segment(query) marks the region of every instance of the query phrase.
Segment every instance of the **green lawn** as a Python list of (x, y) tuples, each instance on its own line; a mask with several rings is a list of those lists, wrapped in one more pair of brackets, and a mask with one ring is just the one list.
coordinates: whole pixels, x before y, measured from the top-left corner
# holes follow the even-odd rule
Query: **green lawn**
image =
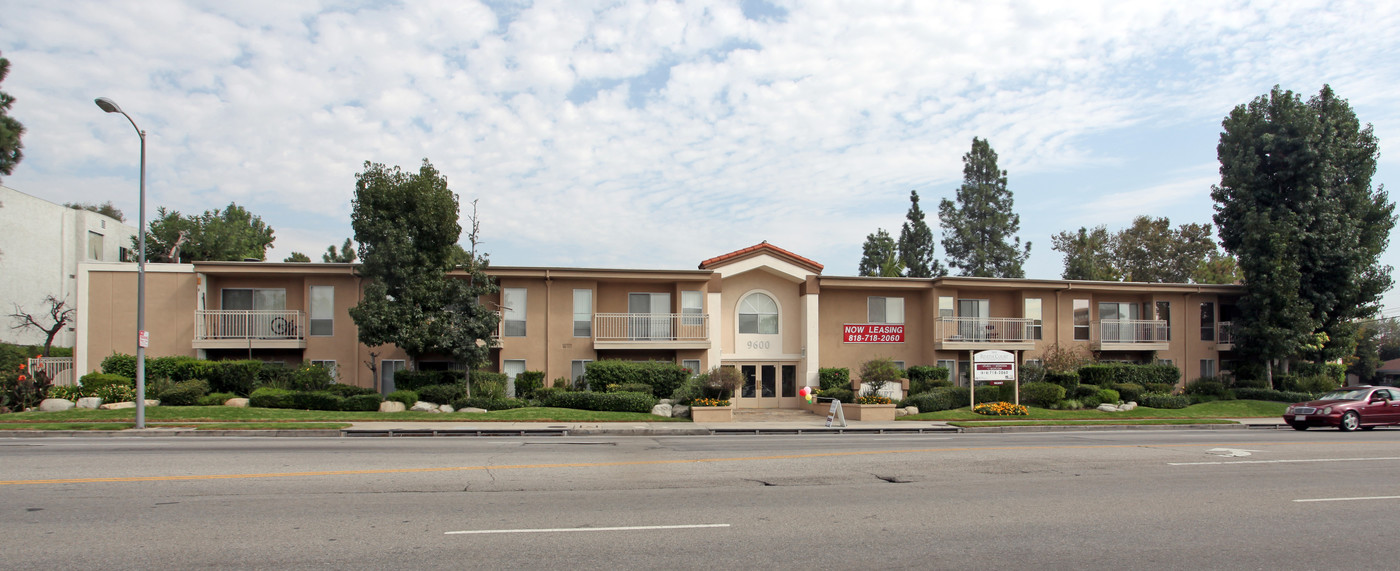
[[(1159, 409), (1142, 407), (1126, 412), (1105, 412), (1094, 410), (1053, 410), (1029, 407), (1029, 416), (1013, 418), (1016, 420), (1095, 420), (1099, 421), (1129, 419), (1204, 419), (1281, 417), (1288, 404), (1267, 401), (1245, 400), (1232, 400), (1203, 403), (1180, 409)], [(961, 408), (901, 417), (897, 420), (925, 421), (930, 420), (965, 421), (1006, 421), (1014, 417), (996, 417), (977, 414), (965, 407)]]

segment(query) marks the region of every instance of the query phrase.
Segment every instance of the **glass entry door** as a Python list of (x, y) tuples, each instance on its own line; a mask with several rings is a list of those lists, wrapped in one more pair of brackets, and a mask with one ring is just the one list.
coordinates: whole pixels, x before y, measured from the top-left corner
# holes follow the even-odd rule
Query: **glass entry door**
[(736, 392), (736, 407), (741, 408), (794, 408), (798, 406), (796, 379), (796, 365), (788, 364), (742, 364), (738, 366), (744, 381)]

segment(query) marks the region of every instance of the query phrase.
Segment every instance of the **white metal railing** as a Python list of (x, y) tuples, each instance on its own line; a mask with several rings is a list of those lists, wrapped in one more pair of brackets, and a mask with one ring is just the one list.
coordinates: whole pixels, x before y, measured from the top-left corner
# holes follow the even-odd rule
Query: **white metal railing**
[(195, 340), (240, 339), (271, 339), (276, 340), (305, 339), (305, 331), (303, 313), (295, 310), (195, 310)]
[(1216, 333), (1217, 344), (1233, 344), (1233, 331), (1232, 329), (1233, 323), (1229, 321), (1222, 321), (1217, 324)]
[(600, 313), (594, 315), (594, 341), (709, 341), (708, 315), (697, 313), (680, 314), (670, 313)]
[(1097, 340), (1101, 343), (1119, 343), (1123, 344), (1146, 343), (1160, 343), (1169, 341), (1169, 330), (1167, 320), (1101, 320), (1097, 329), (1099, 336)]
[(1039, 326), (1034, 319), (1024, 318), (962, 317), (945, 317), (936, 318), (936, 339), (946, 342), (963, 342), (988, 343), (1033, 341), (1039, 337)]
[(41, 358), (28, 358), (27, 363), (27, 370), (30, 375), (43, 375), (49, 379), (53, 386), (70, 386), (74, 384), (73, 357), (43, 357)]

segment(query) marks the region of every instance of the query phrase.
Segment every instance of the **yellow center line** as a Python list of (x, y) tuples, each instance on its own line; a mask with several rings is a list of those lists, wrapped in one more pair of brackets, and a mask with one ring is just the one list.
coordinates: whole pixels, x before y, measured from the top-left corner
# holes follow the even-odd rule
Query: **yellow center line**
[(66, 484), (128, 482), (152, 482), (266, 478), (423, 473), (465, 471), (572, 468), (665, 465), (704, 463), (783, 460), (921, 453), (1032, 450), (1138, 448), (1169, 448), (1207, 446), (1214, 447), (1237, 446), (1249, 446), (1253, 447), (1316, 444), (1315, 442), (1287, 442), (1283, 443), (1213, 444), (1163, 444), (1143, 445), (1135, 444), (981, 447), (955, 447), (841, 452), (688, 459), (532, 464), (380, 469), (231, 474), (48, 479), (0, 481), (0, 486), (14, 485)]

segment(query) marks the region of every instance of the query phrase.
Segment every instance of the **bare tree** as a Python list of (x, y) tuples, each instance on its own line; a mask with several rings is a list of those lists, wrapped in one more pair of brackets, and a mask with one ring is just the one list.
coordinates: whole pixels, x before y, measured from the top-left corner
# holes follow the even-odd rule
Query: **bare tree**
[[(48, 306), (48, 317), (37, 317), (25, 312), (21, 306), (14, 304), (15, 310), (10, 316), (14, 321), (12, 329), (24, 331), (33, 328), (46, 334), (43, 355), (49, 355), (53, 340), (64, 327), (76, 318), (76, 309), (66, 307), (66, 301), (59, 299), (52, 295), (45, 297), (44, 303)], [(40, 318), (52, 323), (47, 325), (40, 322)]]

